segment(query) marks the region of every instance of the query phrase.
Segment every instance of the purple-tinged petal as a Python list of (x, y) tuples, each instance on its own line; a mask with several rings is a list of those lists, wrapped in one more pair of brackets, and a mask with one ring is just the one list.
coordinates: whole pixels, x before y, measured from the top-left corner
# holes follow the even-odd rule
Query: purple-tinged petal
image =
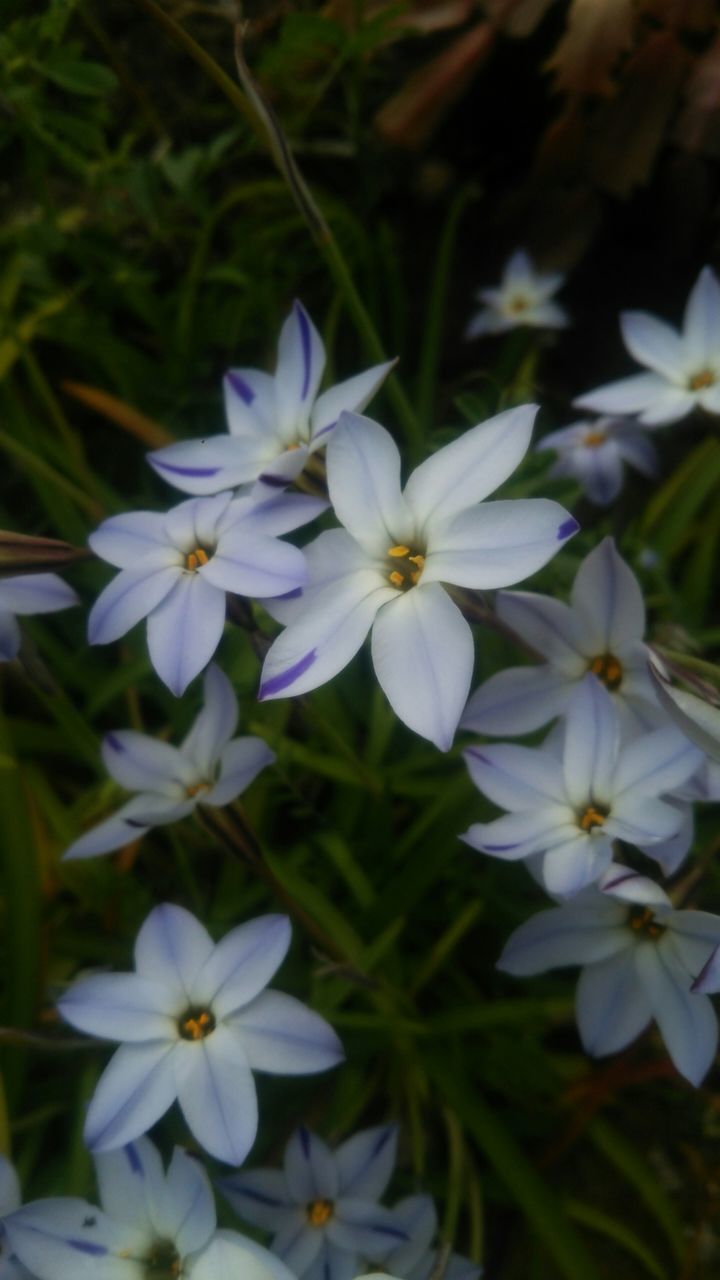
[(4, 1224), (12, 1250), (27, 1270), (7, 1271), (3, 1265), (3, 1277), (33, 1277), (37, 1280), (128, 1280), (127, 1248), (137, 1244), (137, 1234), (123, 1224), (115, 1222), (87, 1201), (66, 1197), (57, 1197), (53, 1199), (38, 1200), (25, 1206), (9, 1217)]
[(76, 592), (55, 573), (39, 573), (5, 578), (0, 580), (0, 607), (22, 616), (57, 612), (79, 603), (79, 598)]
[(538, 571), (558, 552), (560, 545), (578, 530), (577, 522), (558, 504), (546, 499), (513, 500), (488, 502), (461, 513), (449, 524), (438, 527), (428, 551), (423, 572), (423, 582), (437, 581), (474, 589), (493, 589), (518, 583)]
[(290, 1198), (284, 1173), (274, 1169), (242, 1170), (219, 1180), (218, 1186), (234, 1211), (242, 1221), (269, 1231), (276, 1231), (286, 1222), (289, 1213), (295, 1215), (297, 1208)]
[(304, 557), (299, 549), (278, 539), (254, 533), (251, 526), (245, 526), (241, 529), (224, 534), (214, 555), (198, 571), (197, 576), (220, 591), (260, 598), (277, 596), (304, 584), (307, 574)]
[(299, 418), (307, 421), (310, 409), (315, 399), (325, 365), (325, 352), (321, 338), (306, 310), (299, 301), (295, 301), (292, 311), (284, 323), (280, 335), (278, 346), (278, 358), (275, 376), (276, 409), (282, 428), (291, 428)]
[(165, 1201), (160, 1213), (156, 1215), (156, 1229), (159, 1236), (173, 1241), (180, 1256), (184, 1258), (199, 1251), (207, 1244), (215, 1229), (217, 1221), (213, 1191), (207, 1172), (195, 1157), (180, 1147), (176, 1147), (167, 1172)]
[(255, 439), (244, 439), (231, 435), (221, 435), (190, 441), (177, 442), (149, 454), (147, 460), (161, 478), (183, 492), (200, 496), (208, 496), (255, 481), (267, 460), (267, 449), (261, 447)]
[(178, 799), (178, 787), (183, 788), (196, 780), (192, 766), (183, 757), (179, 750), (167, 743), (132, 730), (117, 730), (106, 734), (102, 744), (102, 757), (107, 770), (118, 784), (128, 790), (156, 791), (173, 799)]
[(477, 850), (505, 860), (515, 861), (549, 849), (576, 838), (578, 828), (571, 822), (572, 816), (568, 808), (549, 803), (545, 808), (507, 814), (487, 824), (474, 823), (460, 839)]
[(217, 1159), (232, 1165), (242, 1165), (254, 1142), (258, 1126), (257, 1098), (253, 1078), (244, 1050), (243, 1039), (229, 1023), (220, 1024), (207, 1038), (196, 1042), (180, 1041), (173, 1063), (179, 1104), (189, 1128), (201, 1146)]
[(295, 1209), (294, 1215), (290, 1216), (273, 1238), (272, 1249), (295, 1276), (306, 1277), (323, 1249), (325, 1233), (308, 1225), (306, 1207)]
[(138, 973), (149, 980), (167, 984), (181, 991), (190, 1005), (194, 980), (213, 952), (214, 944), (208, 932), (190, 912), (179, 906), (166, 903), (154, 908), (144, 922), (137, 936), (134, 955)]
[(713, 1063), (718, 1043), (718, 1025), (714, 1009), (708, 996), (691, 991), (691, 976), (677, 963), (670, 950), (661, 943), (649, 942), (637, 948), (636, 960), (638, 979), (642, 983), (654, 1017), (671, 1058), (678, 1071), (695, 1086), (699, 1086)]
[(297, 1204), (304, 1206), (315, 1200), (336, 1200), (340, 1187), (338, 1170), (335, 1157), (326, 1143), (302, 1125), (292, 1135), (285, 1149), (284, 1170), (289, 1193)]
[(148, 1138), (142, 1137), (117, 1150), (98, 1153), (94, 1160), (101, 1205), (111, 1219), (152, 1233), (157, 1208), (165, 1198), (165, 1173), (159, 1151)]
[(656, 796), (676, 790), (698, 770), (703, 762), (703, 753), (673, 726), (641, 735), (622, 748), (617, 764), (615, 784), (618, 794), (636, 790), (641, 795)]
[(355, 1134), (340, 1145), (335, 1154), (339, 1175), (339, 1187), (342, 1195), (369, 1200), (379, 1200), (385, 1192), (395, 1166), (397, 1154), (398, 1127), (395, 1123), (373, 1127)]
[(386, 557), (389, 549), (401, 543), (410, 536), (413, 526), (411, 514), (400, 489), (400, 454), (394, 440), (382, 426), (365, 417), (349, 413), (343, 414), (327, 445), (327, 479), (330, 498), (338, 519), (362, 547), (373, 557)]
[(148, 511), (140, 511), (119, 514), (103, 521), (88, 539), (90, 547), (100, 558), (121, 569), (138, 567), (146, 556), (155, 554), (168, 546), (165, 530), (165, 517), (161, 514)]
[(508, 810), (542, 811), (553, 805), (568, 806), (560, 763), (548, 751), (502, 743), (470, 747), (464, 753), (464, 758), (475, 785), (497, 805)]
[(222, 753), (220, 772), (217, 782), (210, 790), (199, 797), (201, 803), (213, 806), (224, 806), (244, 792), (262, 770), (275, 761), (275, 754), (262, 739), (254, 737), (244, 737), (229, 743)]
[(620, 740), (620, 727), (617, 711), (610, 695), (601, 683), (592, 675), (588, 675), (577, 686), (569, 702), (566, 714), (566, 730), (563, 754), (563, 770), (568, 799), (578, 810), (594, 801), (601, 804), (609, 799), (612, 780), (618, 755)]
[(576, 623), (571, 609), (563, 603), (543, 595), (527, 592), (499, 592), (495, 603), (498, 617), (552, 666), (573, 678), (577, 678), (584, 670), (586, 665), (578, 652)]
[(576, 831), (575, 836), (547, 850), (542, 861), (542, 879), (547, 892), (557, 898), (572, 898), (592, 883), (598, 881), (612, 861), (612, 843), (604, 834), (594, 837)]
[(229, 1023), (241, 1033), (244, 1047), (252, 1069), (280, 1075), (302, 1075), (326, 1071), (341, 1062), (344, 1056), (341, 1043), (330, 1025), (319, 1015), (291, 996), (272, 990), (265, 990), (250, 1003), (232, 1014)]
[(225, 620), (226, 605), (225, 594), (204, 580), (198, 572), (180, 575), (172, 590), (152, 612), (148, 618), (147, 635), (149, 654), (155, 670), (171, 692), (180, 697), (194, 678), (198, 675), (213, 657), (221, 638)]
[(192, 766), (202, 778), (210, 778), (223, 751), (227, 746), (237, 727), (239, 713), (237, 700), (231, 683), (226, 674), (213, 662), (206, 670), (203, 681), (203, 706), (182, 744), (181, 751), (184, 757), (192, 761)]
[(178, 1041), (173, 1043), (152, 1041), (144, 1044), (123, 1044), (116, 1050), (97, 1085), (86, 1115), (84, 1137), (87, 1146), (94, 1152), (109, 1150), (125, 1145), (147, 1132), (172, 1104), (176, 1096), (175, 1076), (173, 1061)]
[(548, 664), (535, 667), (509, 668), (497, 673), (482, 684), (471, 697), (462, 716), (460, 728), (485, 735), (513, 736), (532, 732), (563, 713), (573, 689), (573, 682)]
[(175, 1037), (177, 1008), (171, 990), (164, 984), (152, 981), (135, 974), (95, 974), (75, 982), (58, 1000), (57, 1007), (62, 1017), (74, 1027), (86, 1033), (112, 1040), (137, 1042), (171, 1040)]
[(586, 557), (577, 573), (572, 589), (571, 602), (578, 620), (578, 635), (581, 640), (582, 652), (590, 657), (611, 654), (617, 656), (642, 639), (645, 629), (645, 609), (641, 590), (635, 575), (618, 553), (613, 538), (607, 537)]
[(4, 608), (0, 607), (0, 661), (12, 661), (18, 654), (21, 642), (21, 632), (15, 616)]
[(182, 577), (181, 568), (166, 564), (168, 556), (175, 553), (162, 551), (159, 555), (163, 563), (150, 568), (150, 557), (146, 557), (143, 568), (123, 569), (101, 593), (91, 610), (88, 620), (88, 639), (90, 644), (106, 644), (118, 639), (159, 606), (179, 583)]
[(275, 434), (275, 382), (272, 376), (263, 371), (245, 368), (233, 368), (226, 373), (223, 380), (223, 390), (225, 409), (229, 432), (236, 438), (251, 437), (267, 446), (271, 445)]
[(576, 1014), (581, 1040), (586, 1051), (594, 1056), (604, 1056), (623, 1049), (644, 1031), (652, 1017), (652, 1008), (644, 986), (638, 979), (636, 968), (636, 947), (629, 947), (585, 968), (581, 974), (576, 993)]
[(237, 1232), (219, 1229), (213, 1236), (210, 1242), (200, 1254), (193, 1259), (189, 1274), (192, 1280), (297, 1280), (295, 1276), (275, 1254)]
[(335, 1212), (326, 1229), (329, 1242), (346, 1251), (353, 1251), (372, 1258), (383, 1258), (393, 1249), (407, 1241), (407, 1234), (394, 1212), (372, 1201), (342, 1194), (335, 1203)]
[(634, 938), (626, 926), (627, 908), (620, 903), (605, 899), (591, 890), (566, 905), (543, 911), (532, 917), (513, 933), (506, 944), (497, 965), (500, 970), (519, 977), (531, 976), (563, 967), (596, 963), (631, 947)]
[(311, 416), (313, 445), (325, 444), (329, 433), (336, 426), (342, 412), (346, 411), (360, 414), (379, 389), (397, 362), (394, 360), (379, 364), (328, 389), (319, 396), (313, 408)]
[(214, 1015), (222, 1020), (248, 1004), (265, 988), (285, 958), (291, 939), (291, 926), (287, 917), (279, 915), (266, 915), (251, 920), (236, 927), (217, 944), (192, 983), (192, 1002), (196, 1005), (212, 1004)]

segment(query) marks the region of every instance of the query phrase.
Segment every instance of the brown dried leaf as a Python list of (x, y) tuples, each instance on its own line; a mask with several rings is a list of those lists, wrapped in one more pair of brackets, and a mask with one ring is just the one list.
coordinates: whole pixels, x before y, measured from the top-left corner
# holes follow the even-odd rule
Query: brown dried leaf
[(555, 72), (555, 88), (563, 92), (611, 95), (616, 87), (611, 74), (620, 54), (631, 45), (635, 14), (633, 0), (572, 0), (565, 33), (552, 56), (546, 65), (546, 69)]
[(489, 22), (483, 22), (472, 28), (456, 40), (437, 57), (411, 76), (400, 91), (387, 101), (375, 117), (376, 128), (383, 138), (394, 145), (412, 150), (421, 148), (437, 127), (444, 114), (462, 94), (477, 69), (489, 54), (496, 36), (496, 31)]
[(64, 391), (114, 423), (153, 449), (173, 442), (173, 436), (162, 426), (104, 390), (72, 381), (62, 381), (61, 386)]
[(0, 577), (55, 571), (78, 561), (89, 557), (92, 553), (86, 548), (79, 548), (60, 540), (0, 530)]
[(687, 150), (720, 157), (720, 35), (715, 41), (696, 64), (687, 84), (685, 94), (685, 107), (678, 121), (674, 139)]

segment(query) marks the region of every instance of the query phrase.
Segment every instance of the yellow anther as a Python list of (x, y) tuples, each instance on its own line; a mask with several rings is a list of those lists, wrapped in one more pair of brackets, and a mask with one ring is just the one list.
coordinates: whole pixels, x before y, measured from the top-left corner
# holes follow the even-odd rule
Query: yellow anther
[(390, 548), (387, 553), (390, 557), (397, 558), (403, 558), (410, 555), (410, 548), (401, 544), (399, 544)]
[(520, 313), (528, 309), (529, 301), (525, 296), (519, 295), (510, 300), (508, 304), (508, 310), (512, 313)]
[(716, 375), (711, 369), (703, 369), (692, 376), (689, 380), (689, 388), (696, 391), (710, 387), (716, 382)]
[(588, 668), (611, 692), (615, 691), (620, 687), (623, 677), (623, 667), (620, 661), (611, 653), (596, 656), (590, 663)]
[(206, 782), (199, 782), (186, 787), (186, 795), (188, 798), (192, 798), (205, 791), (209, 790), (209, 784)]
[(404, 575), (397, 570), (393, 570), (389, 575), (389, 580), (395, 587), (402, 587), (404, 580)]
[(216, 1020), (211, 1011), (202, 1009), (189, 1010), (179, 1021), (179, 1030), (181, 1038), (192, 1041), (199, 1041), (205, 1038), (213, 1032), (216, 1026)]
[(656, 939), (662, 935), (665, 930), (665, 926), (657, 923), (652, 910), (648, 907), (642, 908), (636, 907), (631, 910), (629, 918), (629, 923), (632, 930), (638, 933), (643, 933), (651, 939)]
[(186, 555), (186, 569), (189, 571), (196, 571), (198, 567), (206, 565), (209, 561), (209, 555), (202, 547), (197, 547)]
[(579, 825), (581, 829), (587, 832), (591, 831), (596, 827), (604, 825), (606, 815), (602, 813), (591, 804), (579, 820)]
[(604, 432), (597, 430), (587, 433), (583, 440), (583, 444), (587, 447), (593, 448), (598, 447), (605, 443), (607, 438)]
[(334, 1206), (332, 1201), (325, 1199), (319, 1199), (312, 1202), (307, 1205), (307, 1219), (310, 1225), (317, 1227), (321, 1227), (327, 1224), (333, 1214)]
[[(388, 579), (392, 585), (399, 589), (406, 589), (417, 584), (425, 564), (425, 556), (404, 544), (397, 544), (388, 549), (387, 555), (390, 561)], [(393, 562), (401, 561), (405, 563), (394, 566)]]

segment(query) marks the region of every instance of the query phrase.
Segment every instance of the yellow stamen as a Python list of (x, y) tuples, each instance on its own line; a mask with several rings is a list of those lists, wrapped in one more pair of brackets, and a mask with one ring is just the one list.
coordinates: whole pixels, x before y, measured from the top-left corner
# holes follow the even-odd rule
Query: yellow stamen
[[(404, 590), (416, 585), (422, 573), (425, 563), (425, 556), (421, 553), (413, 550), (405, 544), (398, 544), (388, 548), (387, 555), (391, 562), (388, 577), (389, 582), (397, 588)], [(393, 561), (404, 561), (404, 564), (393, 565)]]
[(606, 442), (606, 435), (601, 431), (591, 431), (583, 438), (583, 444), (587, 447), (593, 448), (598, 447)]
[(307, 1219), (310, 1225), (317, 1227), (321, 1227), (327, 1224), (333, 1214), (334, 1208), (332, 1201), (325, 1199), (319, 1199), (307, 1205)]
[(527, 298), (523, 296), (517, 296), (509, 301), (508, 310), (512, 313), (520, 313), (527, 309), (529, 305), (529, 302)]
[(387, 553), (390, 557), (399, 558), (409, 557), (410, 553), (410, 548), (401, 544), (399, 544), (390, 548)]
[(655, 921), (654, 914), (650, 908), (646, 907), (644, 908), (632, 908), (629, 918), (629, 923), (632, 930), (639, 933), (642, 932), (652, 939), (656, 939), (664, 933), (665, 927), (659, 924)]
[(689, 380), (689, 388), (696, 391), (710, 387), (716, 382), (716, 377), (713, 371), (709, 369), (703, 369), (692, 376)]
[(606, 815), (603, 814), (591, 804), (580, 818), (579, 823), (580, 828), (587, 832), (591, 831), (596, 827), (604, 825)]
[(623, 675), (623, 668), (621, 663), (611, 652), (596, 656), (590, 663), (588, 668), (611, 692), (617, 690), (622, 683)]
[(216, 1024), (214, 1015), (208, 1010), (191, 1010), (180, 1020), (179, 1027), (181, 1038), (197, 1042), (205, 1038), (214, 1031)]
[(189, 798), (193, 798), (202, 792), (209, 790), (209, 784), (206, 782), (199, 782), (186, 787), (186, 796)]
[(186, 555), (186, 569), (189, 571), (196, 571), (198, 567), (206, 565), (209, 561), (209, 555), (202, 547), (197, 547)]
[(394, 570), (389, 575), (389, 581), (395, 586), (399, 588), (404, 584), (404, 577), (398, 570)]

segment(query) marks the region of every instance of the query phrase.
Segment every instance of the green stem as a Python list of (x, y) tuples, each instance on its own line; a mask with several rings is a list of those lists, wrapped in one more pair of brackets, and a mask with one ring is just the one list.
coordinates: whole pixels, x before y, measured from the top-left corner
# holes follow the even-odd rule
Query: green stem
[(477, 190), (468, 187), (459, 192), (451, 205), (441, 236), (425, 319), (423, 340), (421, 349), (417, 396), (417, 412), (422, 427), (426, 432), (432, 425), (434, 401), (448, 282), (459, 221), (469, 201), (477, 197)]

